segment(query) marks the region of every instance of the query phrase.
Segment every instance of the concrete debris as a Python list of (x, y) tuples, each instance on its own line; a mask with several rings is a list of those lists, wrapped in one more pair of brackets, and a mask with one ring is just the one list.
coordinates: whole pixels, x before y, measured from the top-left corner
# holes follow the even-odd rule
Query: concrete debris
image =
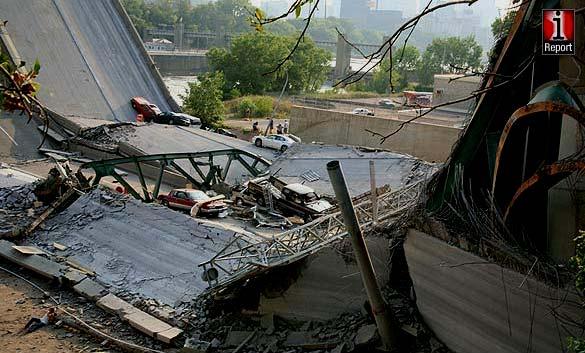
[(51, 280), (58, 280), (66, 271), (66, 267), (62, 265), (38, 255), (24, 255), (13, 249), (13, 243), (5, 240), (0, 240), (0, 258), (7, 260), (47, 278)]
[(44, 251), (36, 247), (32, 246), (17, 246), (15, 245), (11, 247), (20, 253), (26, 255), (42, 255), (46, 254)]
[(355, 337), (354, 342), (356, 346), (362, 346), (371, 345), (375, 343), (378, 339), (378, 335), (377, 328), (375, 324), (372, 324), (360, 327)]
[(107, 294), (107, 289), (103, 286), (95, 281), (87, 278), (82, 281), (73, 287), (73, 290), (83, 296), (91, 300), (97, 300), (103, 296)]
[(67, 248), (67, 246), (61, 244), (56, 242), (53, 242), (52, 246), (57, 250), (61, 251), (65, 251)]
[(35, 202), (37, 201), (37, 197), (34, 193), (36, 187), (36, 183), (34, 184), (30, 184), (18, 186), (11, 188), (0, 188), (0, 209), (15, 210), (22, 210), (26, 209), (35, 208)]

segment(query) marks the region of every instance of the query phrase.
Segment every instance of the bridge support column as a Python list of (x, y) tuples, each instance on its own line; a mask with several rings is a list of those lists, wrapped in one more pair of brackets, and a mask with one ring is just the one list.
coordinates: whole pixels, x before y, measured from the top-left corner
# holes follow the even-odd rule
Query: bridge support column
[(184, 50), (184, 24), (181, 19), (179, 22), (175, 24), (174, 31), (174, 38), (175, 50), (182, 51)]
[(336, 50), (336, 62), (335, 66), (334, 75), (335, 79), (339, 79), (345, 76), (350, 72), (351, 54), (352, 49), (350, 45), (344, 40), (341, 34), (338, 35)]

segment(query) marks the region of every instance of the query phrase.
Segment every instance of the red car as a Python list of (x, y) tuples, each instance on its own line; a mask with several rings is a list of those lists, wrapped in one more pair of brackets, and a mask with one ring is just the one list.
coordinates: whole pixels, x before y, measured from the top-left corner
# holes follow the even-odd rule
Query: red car
[(193, 206), (197, 205), (196, 212), (196, 216), (206, 216), (210, 217), (225, 216), (227, 213), (227, 204), (221, 200), (223, 196), (210, 197), (204, 192), (200, 190), (190, 189), (174, 189), (167, 195), (159, 195), (158, 199), (161, 204), (168, 207), (188, 211), (192, 210)]
[(161, 110), (154, 104), (142, 97), (133, 97), (130, 102), (135, 111), (143, 116), (145, 122), (149, 122), (153, 120), (157, 115), (161, 114)]

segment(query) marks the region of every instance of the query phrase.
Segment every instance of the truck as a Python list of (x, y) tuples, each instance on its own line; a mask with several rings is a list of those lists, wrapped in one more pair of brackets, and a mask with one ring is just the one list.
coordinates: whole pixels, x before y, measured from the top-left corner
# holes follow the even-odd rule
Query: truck
[(277, 210), (286, 216), (300, 216), (306, 223), (321, 216), (333, 210), (334, 206), (328, 201), (322, 198), (311, 188), (305, 185), (298, 183), (287, 183), (280, 179), (273, 176), (266, 176), (250, 180), (242, 186), (234, 189), (232, 192), (232, 198), (237, 205), (247, 204), (250, 205), (257, 204), (264, 207), (268, 207), (272, 203), (273, 208)]

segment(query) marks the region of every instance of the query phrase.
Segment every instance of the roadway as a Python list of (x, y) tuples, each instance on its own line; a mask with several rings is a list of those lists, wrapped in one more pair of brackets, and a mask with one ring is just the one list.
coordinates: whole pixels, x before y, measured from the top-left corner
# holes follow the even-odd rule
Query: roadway
[(170, 110), (173, 105), (172, 99), (167, 99), (168, 93), (160, 78), (150, 67), (150, 61), (141, 44), (133, 35), (134, 28), (128, 28), (119, 11), (118, 0), (78, 0), (74, 1), (62, 0), (19, 0), (19, 1), (0, 1), (0, 20), (8, 20), (6, 28), (20, 56), (30, 66), (37, 58), (41, 63), (41, 71), (38, 78), (41, 87), (39, 98), (47, 107), (61, 115), (121, 121), (134, 121), (135, 113), (129, 105), (130, 98), (134, 96), (145, 96), (163, 110)]

